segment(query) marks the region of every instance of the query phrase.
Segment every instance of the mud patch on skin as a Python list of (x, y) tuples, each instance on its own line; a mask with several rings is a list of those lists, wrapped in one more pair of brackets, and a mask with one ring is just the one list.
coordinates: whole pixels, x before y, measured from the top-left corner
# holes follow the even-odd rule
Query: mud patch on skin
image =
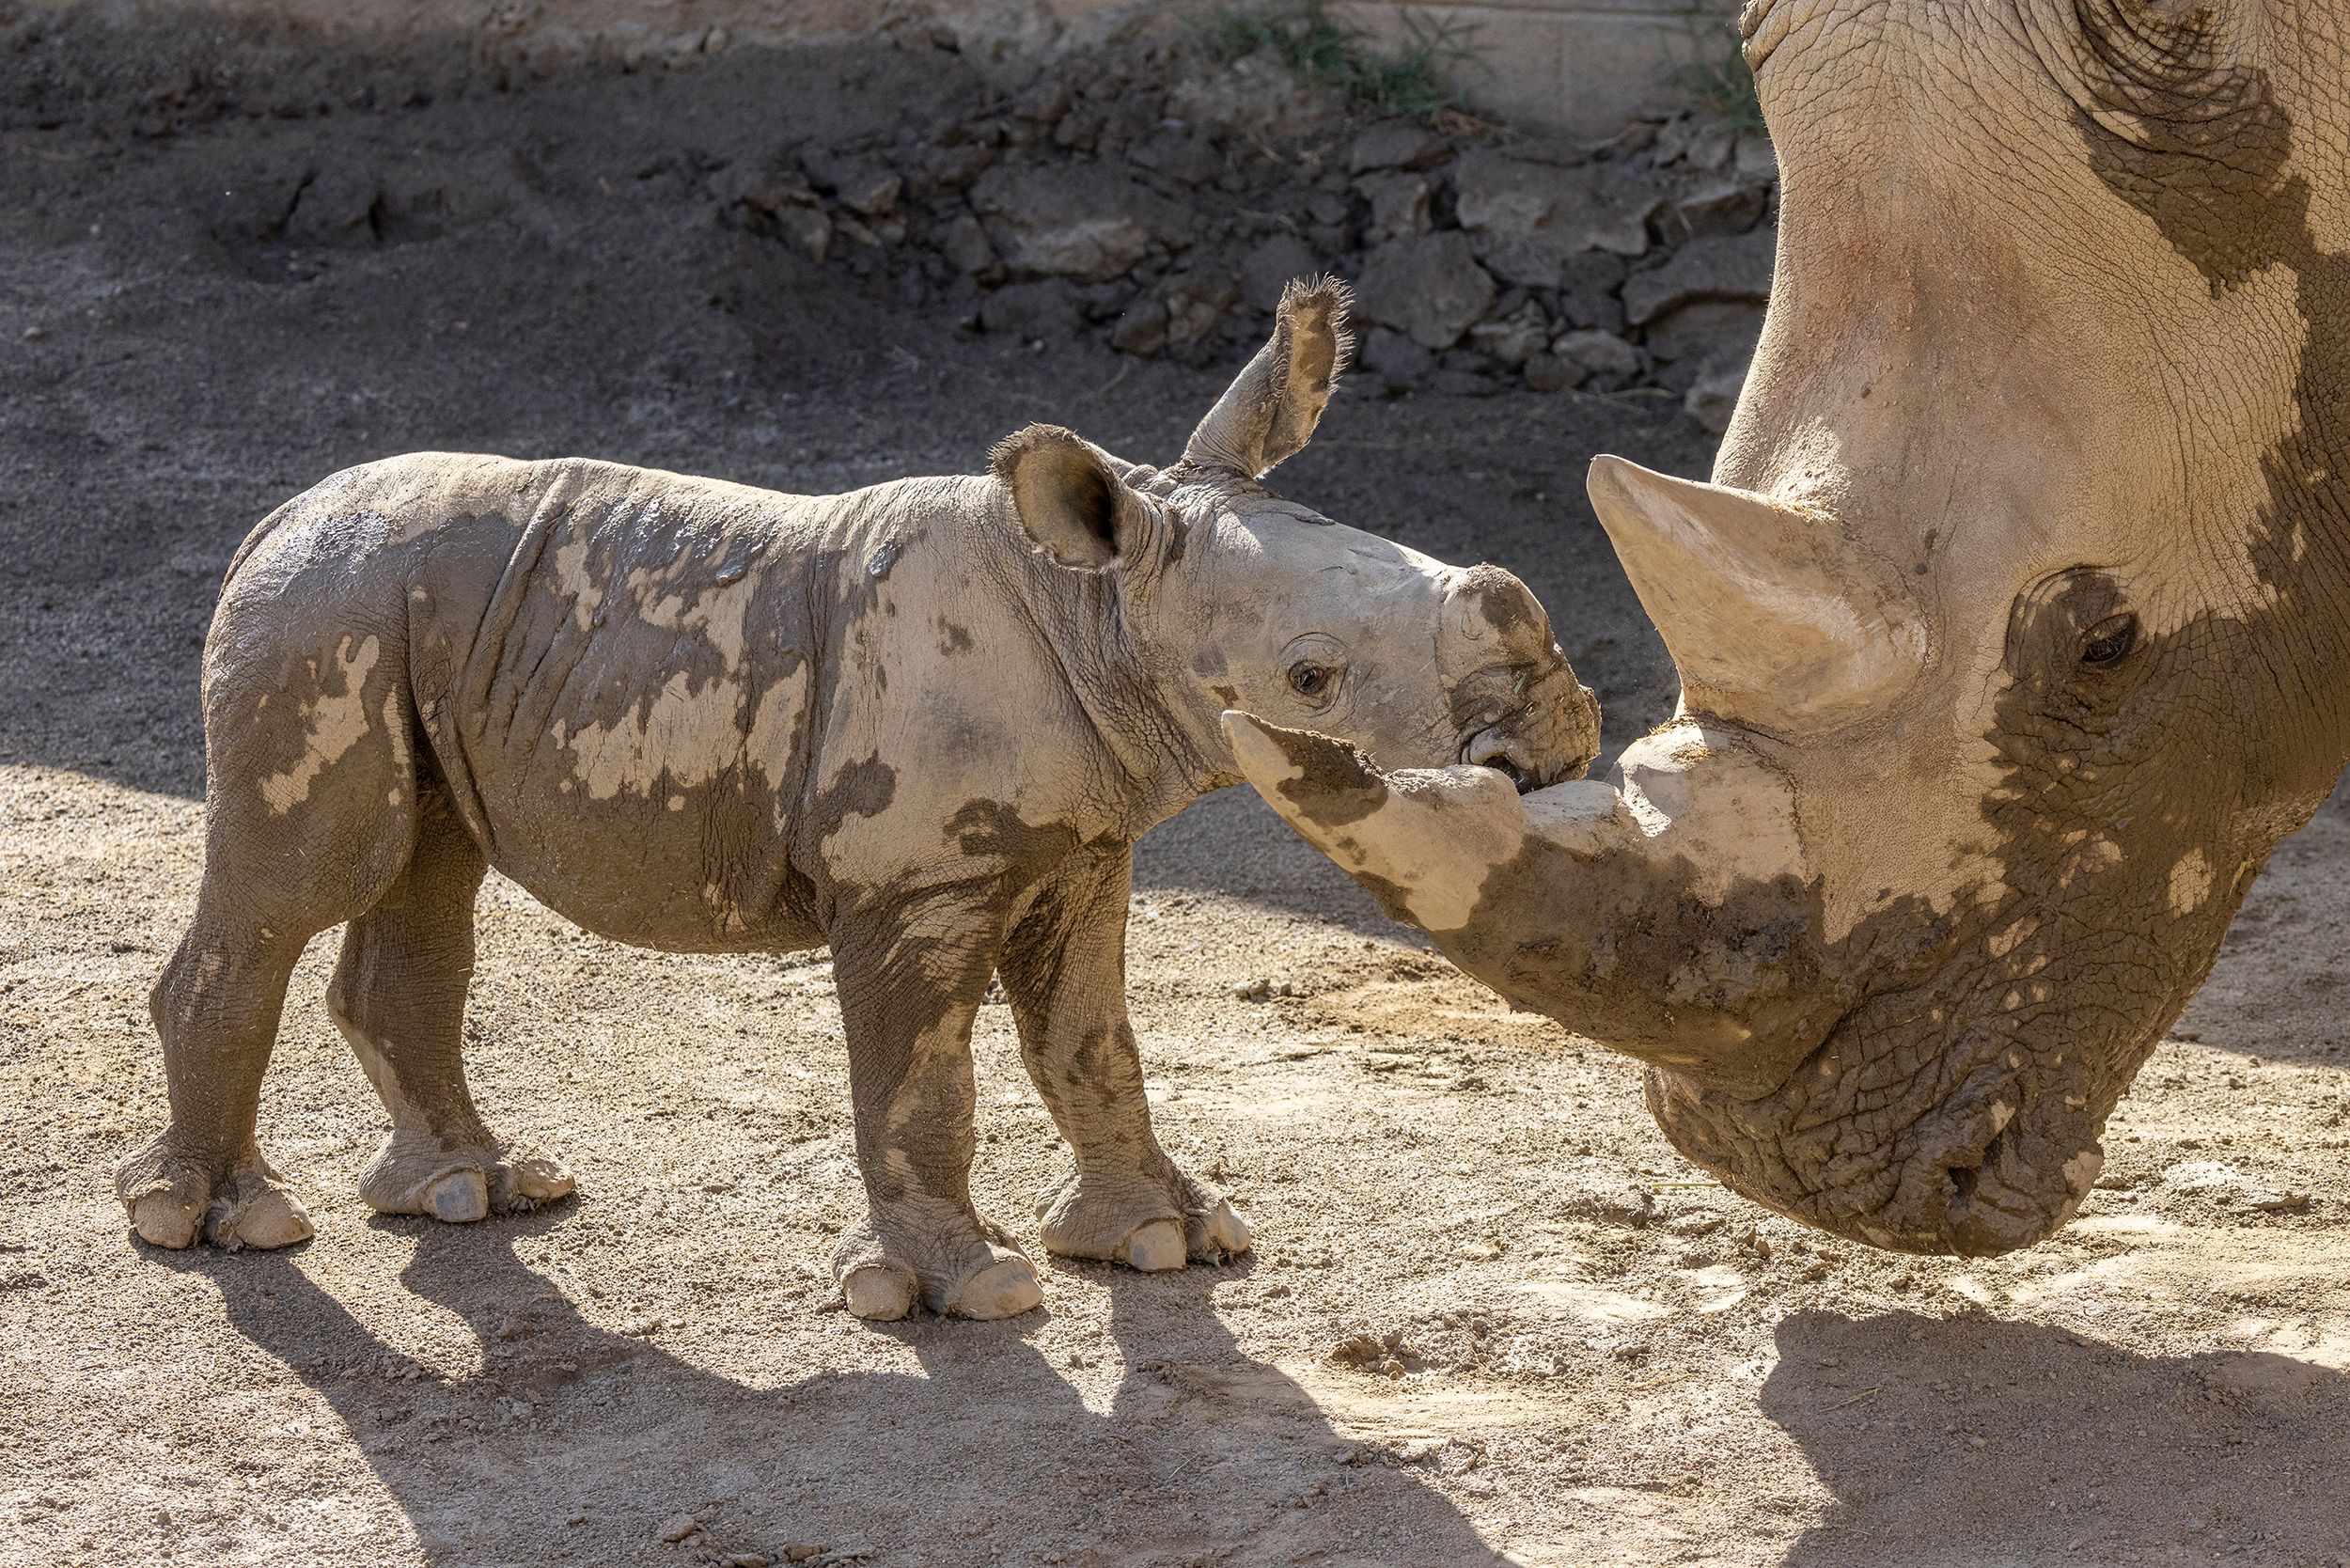
[(1281, 794), (1314, 822), (1330, 828), (1343, 827), (1368, 817), (1388, 799), (1388, 787), (1364, 753), (1353, 744), (1332, 738), (1271, 729), (1267, 735), (1280, 746), (1297, 776), (1281, 780), (1277, 787)]
[(964, 854), (999, 866), (998, 877), (1008, 887), (1016, 889), (1033, 886), (1078, 846), (1077, 833), (1061, 822), (1033, 824), (1024, 820), (1015, 808), (1000, 801), (982, 800), (966, 803), (950, 817), (947, 833)]
[(359, 743), (370, 729), (364, 687), (381, 654), (381, 639), (370, 634), (357, 640), (346, 635), (337, 645), (332, 663), (340, 675), (340, 691), (330, 693), (323, 689), (323, 671), (316, 672), (321, 687), (300, 710), (306, 729), (303, 756), (288, 770), (263, 777), (258, 786), (273, 813), (282, 815), (306, 800), (319, 775)]

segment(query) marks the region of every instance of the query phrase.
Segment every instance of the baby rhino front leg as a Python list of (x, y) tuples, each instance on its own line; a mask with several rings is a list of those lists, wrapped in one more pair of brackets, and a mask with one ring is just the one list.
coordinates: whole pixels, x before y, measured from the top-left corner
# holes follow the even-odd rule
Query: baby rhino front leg
[(967, 1182), (975, 1147), (971, 1028), (995, 964), (1002, 919), (983, 895), (951, 890), (842, 917), (831, 933), (848, 1050), (858, 1161), (870, 1202), (868, 1218), (842, 1236), (834, 1252), (834, 1273), (849, 1309), (861, 1319), (902, 1318), (917, 1298), (934, 1311), (982, 1320), (1015, 1315), (1042, 1304), (1042, 1292), (1034, 1269), (1008, 1232), (976, 1214)]
[(1061, 1255), (1110, 1260), (1152, 1272), (1244, 1252), (1250, 1247), (1247, 1228), (1218, 1190), (1183, 1171), (1159, 1148), (1151, 1125), (1139, 1056), (1125, 1008), (1124, 941), (1131, 881), (1131, 853), (1123, 846), (1073, 858), (1010, 936), (1000, 966), (1029, 1072), (1073, 1153), (1073, 1165), (1038, 1201), (1045, 1247)]

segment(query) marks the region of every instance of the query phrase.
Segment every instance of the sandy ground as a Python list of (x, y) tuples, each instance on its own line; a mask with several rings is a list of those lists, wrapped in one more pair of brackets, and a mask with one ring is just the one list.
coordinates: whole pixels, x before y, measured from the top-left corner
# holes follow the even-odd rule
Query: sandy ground
[[(1816, 1237), (1731, 1199), (1674, 1155), (1645, 1119), (1629, 1065), (1496, 1001), (1405, 939), (1246, 796), (1215, 796), (1145, 843), (1130, 966), (1162, 1137), (1235, 1193), (1261, 1243), (1242, 1262), (1156, 1277), (1050, 1261), (1045, 1309), (1010, 1323), (862, 1326), (833, 1307), (822, 1262), (857, 1203), (838, 1017), (825, 961), (678, 959), (586, 938), (494, 880), (470, 1029), (477, 1090), (497, 1123), (567, 1153), (582, 1194), (541, 1214), (460, 1229), (369, 1217), (352, 1185), (385, 1119), (319, 1005), (332, 936), (298, 970), (265, 1100), (262, 1137), (312, 1206), (318, 1239), (286, 1255), (162, 1254), (129, 1242), (107, 1172), (159, 1123), (164, 1096), (143, 998), (188, 909), (199, 870), (195, 660), (219, 572), (243, 531), (275, 501), (344, 463), (419, 446), (600, 454), (807, 491), (978, 465), (988, 442), (1027, 418), (1062, 419), (1135, 458), (1169, 456), (1222, 375), (971, 339), (713, 223), (688, 170), (776, 134), (779, 117), (887, 115), (889, 60), (849, 93), (838, 61), (741, 58), (697, 75), (556, 82), (507, 95), (447, 91), (388, 114), (232, 115), (159, 142), (133, 135), (145, 98), (99, 71), (68, 102), (24, 89), (0, 130), (0, 1562), (483, 1564), (813, 1560), (917, 1564), (2329, 1564), (2350, 1560), (2350, 1242), (2340, 973), (2350, 819), (2332, 807), (2276, 857), (2211, 981), (2111, 1126), (2107, 1174), (2076, 1224), (2029, 1254), (1985, 1262), (1906, 1260)], [(1579, 499), (1575, 476), (1594, 449), (1695, 472), (1704, 445), (1667, 400), (1342, 398), (1283, 487), (1328, 511), (1457, 558), (1495, 557), (1535, 583), (1622, 740), (1659, 715), (1671, 678)], [(525, 153), (524, 195), (492, 219), (435, 240), (317, 254), (224, 242), (217, 205), (252, 168), (401, 159), (508, 171)], [(1019, 1231), (1060, 1156), (998, 1007), (980, 1025), (980, 1203)]]

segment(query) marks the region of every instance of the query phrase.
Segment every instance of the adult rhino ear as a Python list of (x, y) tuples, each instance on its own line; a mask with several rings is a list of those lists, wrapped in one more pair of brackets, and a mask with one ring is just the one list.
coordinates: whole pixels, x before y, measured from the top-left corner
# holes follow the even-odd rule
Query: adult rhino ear
[(1008, 487), (1022, 525), (1033, 541), (1060, 564), (1078, 569), (1102, 569), (1132, 549), (1149, 503), (1122, 480), (1125, 466), (1063, 427), (1037, 424), (1025, 429), (1000, 442), (991, 452), (992, 472)]
[(1344, 283), (1327, 275), (1310, 280), (1292, 280), (1284, 290), (1273, 335), (1194, 431), (1183, 453), (1185, 465), (1256, 478), (1306, 446), (1333, 393), (1338, 377), (1351, 357), (1354, 337), (1345, 327), (1353, 295)]

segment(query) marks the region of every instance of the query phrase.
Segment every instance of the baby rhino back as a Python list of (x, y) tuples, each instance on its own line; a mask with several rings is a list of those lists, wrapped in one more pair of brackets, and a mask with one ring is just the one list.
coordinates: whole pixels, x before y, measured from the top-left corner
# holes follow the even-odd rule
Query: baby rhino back
[(420, 717), (456, 808), (494, 862), (563, 914), (606, 935), (667, 947), (722, 949), (820, 941), (805, 880), (791, 873), (790, 822), (811, 761), (815, 640), (841, 545), (810, 501), (714, 481), (593, 463), (508, 464), (497, 528), (478, 510), (409, 570), (413, 674)]

